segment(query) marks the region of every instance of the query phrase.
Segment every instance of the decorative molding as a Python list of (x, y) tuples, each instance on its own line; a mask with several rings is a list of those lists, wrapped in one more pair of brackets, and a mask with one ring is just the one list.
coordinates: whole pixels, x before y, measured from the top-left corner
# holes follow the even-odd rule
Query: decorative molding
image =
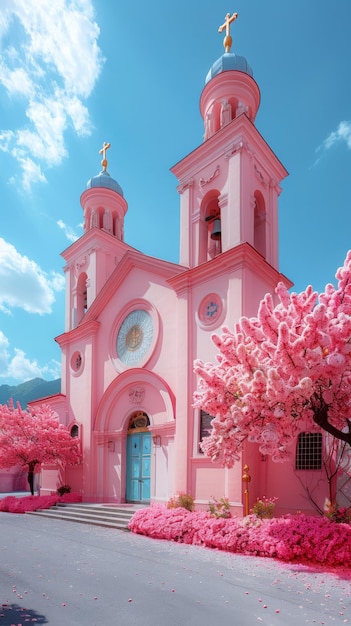
[(142, 385), (138, 385), (130, 388), (128, 392), (129, 398), (130, 403), (133, 404), (138, 405), (142, 404), (143, 401), (145, 396), (145, 389)]
[(87, 255), (84, 255), (76, 261), (75, 266), (74, 265), (76, 275), (77, 275), (81, 272), (83, 268), (87, 266), (88, 262), (88, 258)]
[(271, 178), (269, 182), (269, 186), (270, 188), (275, 190), (277, 194), (278, 197), (282, 191), (282, 188), (276, 179)]
[(212, 182), (212, 180), (218, 176), (220, 171), (220, 165), (217, 165), (214, 171), (210, 177), (206, 179), (205, 179), (201, 177), (199, 180), (199, 186), (202, 187), (211, 182)]
[(193, 178), (189, 178), (189, 179), (177, 186), (177, 190), (179, 194), (181, 194), (186, 190), (192, 186), (194, 182), (194, 180)]
[(254, 164), (254, 168), (255, 174), (256, 176), (264, 187), (267, 187), (269, 183), (268, 182), (268, 181), (264, 176), (258, 167), (256, 163)]
[(255, 209), (256, 203), (256, 199), (254, 195), (252, 194), (250, 194), (249, 203), (250, 203), (250, 207), (253, 211)]
[(228, 159), (235, 154), (235, 153), (240, 152), (244, 149), (248, 150), (248, 144), (244, 142), (242, 138), (232, 144), (225, 153), (224, 155), (226, 159)]

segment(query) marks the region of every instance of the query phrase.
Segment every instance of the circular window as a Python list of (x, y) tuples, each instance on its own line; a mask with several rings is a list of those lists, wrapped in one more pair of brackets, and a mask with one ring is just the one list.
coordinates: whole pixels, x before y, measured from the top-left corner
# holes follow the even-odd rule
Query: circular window
[(223, 312), (223, 305), (222, 300), (218, 294), (212, 293), (204, 297), (199, 306), (198, 311), (198, 318), (200, 323), (205, 327), (214, 327), (218, 326), (221, 320)]
[(137, 364), (146, 354), (151, 346), (154, 334), (154, 329), (152, 317), (145, 309), (137, 309), (127, 314), (118, 331), (116, 344), (117, 356), (122, 363), (129, 366)]
[(82, 355), (80, 351), (75, 351), (72, 356), (70, 361), (70, 365), (73, 372), (73, 373), (77, 373), (76, 374), (80, 372), (82, 368), (83, 360)]

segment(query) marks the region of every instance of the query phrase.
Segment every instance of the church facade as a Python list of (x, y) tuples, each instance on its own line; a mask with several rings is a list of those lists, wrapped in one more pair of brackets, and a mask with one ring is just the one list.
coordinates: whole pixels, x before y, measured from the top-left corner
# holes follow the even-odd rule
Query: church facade
[[(239, 317), (256, 315), (260, 300), (267, 292), (274, 293), (277, 283), (282, 280), (289, 287), (293, 284), (280, 273), (278, 265), (278, 200), (287, 171), (256, 128), (255, 119), (260, 103), (260, 91), (247, 60), (231, 52), (229, 43), (225, 52), (210, 68), (200, 99), (200, 109), (204, 124), (204, 141), (171, 169), (177, 180), (180, 202), (180, 256), (179, 265), (148, 256), (128, 245), (128, 233), (124, 233), (124, 220), (128, 207), (121, 186), (107, 172), (107, 143), (102, 148), (102, 171), (91, 179), (81, 197), (84, 220), (84, 234), (64, 252), (66, 284), (66, 314), (64, 332), (56, 338), (62, 353), (62, 393), (47, 399), (60, 418), (82, 442), (83, 462), (79, 467), (69, 468), (59, 477), (56, 468), (45, 467), (42, 473), (41, 494), (55, 491), (59, 483), (69, 484), (73, 490), (81, 492), (85, 501), (126, 503), (166, 502), (179, 491), (193, 495), (197, 508), (206, 508), (211, 498), (228, 497), (233, 513), (244, 514), (246, 483), (243, 479), (244, 465), (248, 465), (251, 478), (249, 485), (251, 505), (258, 496), (278, 497), (277, 511), (312, 510), (294, 464), (277, 465), (259, 453), (256, 443), (248, 442), (241, 460), (230, 470), (213, 463), (200, 451), (201, 440), (209, 433), (211, 416), (193, 407), (193, 395), (198, 383), (192, 367), (195, 359), (214, 361), (217, 353), (210, 336), (224, 325), (231, 327)], [(328, 494), (323, 481), (313, 493), (320, 504)], [(317, 478), (316, 467), (302, 467), (299, 471), (313, 478)]]

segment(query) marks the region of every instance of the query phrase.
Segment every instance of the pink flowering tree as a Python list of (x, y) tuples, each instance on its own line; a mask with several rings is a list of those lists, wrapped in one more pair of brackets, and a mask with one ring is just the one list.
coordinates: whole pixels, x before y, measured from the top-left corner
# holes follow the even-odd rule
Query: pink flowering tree
[(16, 408), (11, 401), (8, 405), (0, 405), (0, 468), (8, 468), (19, 465), (26, 468), (31, 492), (34, 496), (33, 482), (35, 473), (43, 463), (56, 463), (60, 465), (73, 464), (78, 464), (81, 459), (80, 443), (77, 438), (72, 438), (68, 429), (63, 425), (59, 423), (57, 415), (48, 405), (41, 405), (24, 411), (18, 403)]
[(258, 442), (261, 453), (271, 455), (274, 461), (285, 461), (289, 456), (289, 448), (298, 433), (305, 431), (325, 431), (337, 439), (351, 446), (351, 250), (342, 267), (336, 272), (337, 286), (327, 285), (324, 292), (318, 295), (310, 286), (302, 293), (289, 293), (284, 284), (280, 283), (276, 290), (278, 300), (276, 306), (270, 293), (260, 303), (257, 317), (240, 319), (232, 331), (224, 327), (222, 336), (214, 335), (213, 340), (219, 352), (216, 364), (195, 361), (195, 371), (200, 377), (199, 389), (195, 394), (195, 405), (214, 416), (211, 433), (202, 444), (204, 452), (214, 460), (218, 459), (229, 468), (238, 459), (244, 443), (248, 439)]

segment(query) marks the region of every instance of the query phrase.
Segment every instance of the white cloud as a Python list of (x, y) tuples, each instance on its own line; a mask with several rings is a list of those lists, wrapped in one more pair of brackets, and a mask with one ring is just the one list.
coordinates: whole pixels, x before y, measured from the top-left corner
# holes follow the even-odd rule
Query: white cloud
[(10, 147), (10, 144), (14, 138), (14, 133), (11, 131), (0, 131), (0, 150), (5, 151), (3, 152), (8, 152)]
[[(21, 169), (23, 186), (27, 189), (35, 182), (46, 182), (41, 168), (58, 165), (67, 154), (64, 134), (70, 125), (79, 136), (90, 134), (91, 128), (88, 109), (83, 102), (92, 92), (102, 67), (103, 59), (98, 44), (99, 28), (94, 19), (92, 0), (56, 0), (52, 3), (45, 0), (2, 0), (0, 19), (0, 83), (12, 99), (22, 100), (28, 123), (25, 127), (14, 128), (0, 131), (0, 150), (8, 152), (18, 161)], [(16, 45), (6, 45), (8, 41), (15, 41)]]
[[(40, 165), (36, 163), (30, 158), (22, 156), (23, 152), (19, 150), (15, 150), (14, 154), (21, 166), (22, 170), (22, 184), (24, 189), (28, 191), (30, 190), (32, 184), (36, 182), (46, 183), (47, 181), (46, 177), (42, 172)], [(13, 176), (9, 179), (12, 184), (16, 184), (16, 180)]]
[(52, 273), (51, 277), (38, 266), (35, 261), (31, 260), (27, 257), (20, 254), (13, 245), (0, 238), (0, 310), (10, 314), (13, 307), (21, 308), (27, 312), (41, 315), (51, 313), (52, 307), (55, 300), (54, 291), (61, 291), (64, 287), (64, 278), (56, 273)]
[(7, 338), (3, 333), (4, 332), (0, 331), (0, 374), (1, 376), (3, 372), (7, 371), (9, 358), (9, 342)]
[(348, 148), (351, 149), (351, 121), (343, 121), (339, 123), (338, 129), (330, 134), (323, 143), (323, 146), (327, 149), (329, 149), (336, 144), (341, 142), (345, 142)]
[(351, 121), (341, 121), (338, 126), (336, 130), (331, 132), (323, 142), (316, 150), (316, 153), (320, 155), (317, 159), (314, 164), (315, 165), (319, 162), (325, 152), (330, 149), (334, 146), (341, 143), (346, 143), (347, 148), (351, 150)]
[(13, 95), (22, 95), (28, 97), (32, 96), (34, 91), (33, 87), (32, 82), (28, 74), (24, 68), (16, 68), (13, 70), (6, 66), (2, 59), (0, 59), (0, 63), (1, 81), (7, 91)]
[(15, 348), (15, 356), (9, 361), (6, 374), (1, 374), (2, 377), (13, 378), (22, 382), (23, 381), (30, 380), (37, 377), (45, 379), (55, 379), (61, 377), (61, 368), (59, 362), (53, 361), (49, 364), (42, 366), (39, 365), (36, 360), (30, 361), (22, 350)]
[(37, 361), (28, 359), (23, 350), (16, 348), (12, 357), (9, 349), (9, 340), (0, 330), (0, 379), (13, 379), (17, 381), (23, 382), (37, 377), (50, 380), (59, 378), (61, 375), (61, 367), (59, 362), (53, 360), (48, 364), (40, 366)]
[(68, 226), (61, 220), (57, 220), (57, 224), (59, 227), (64, 233), (66, 237), (69, 241), (74, 242), (78, 239), (80, 235), (77, 235), (73, 229), (69, 226)]

